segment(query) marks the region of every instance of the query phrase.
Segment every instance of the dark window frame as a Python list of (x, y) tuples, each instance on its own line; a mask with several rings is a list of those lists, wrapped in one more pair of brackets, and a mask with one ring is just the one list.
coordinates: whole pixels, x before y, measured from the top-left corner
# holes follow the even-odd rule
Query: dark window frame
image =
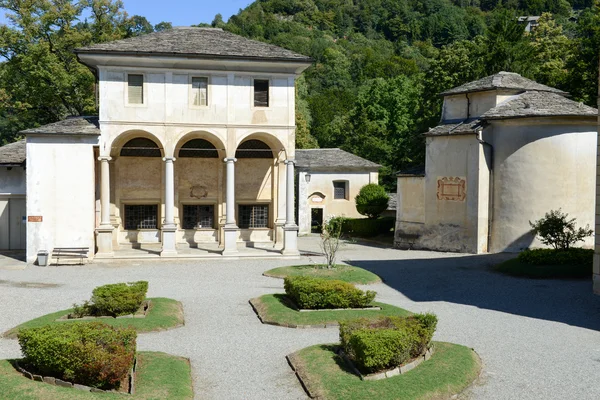
[[(150, 229), (154, 230), (158, 229), (159, 214), (159, 208), (158, 204), (124, 204), (123, 213), (123, 225), (125, 230), (139, 230)], [(134, 210), (133, 207), (141, 208), (141, 210)], [(139, 215), (130, 215), (135, 212)], [(146, 216), (143, 215), (147, 212)], [(154, 214), (153, 216), (149, 214)]]
[(254, 95), (253, 100), (254, 107), (267, 108), (270, 106), (270, 83), (269, 79), (254, 79), (253, 84), (253, 91)]
[(256, 204), (238, 204), (238, 225), (240, 229), (254, 229), (269, 228), (270, 208), (269, 204), (254, 203)]
[[(333, 181), (333, 187), (334, 197), (333, 195), (334, 200), (348, 200), (349, 185), (348, 181)], [(343, 190), (343, 198), (338, 192), (340, 189)]]
[[(182, 204), (182, 216), (181, 221), (182, 229), (215, 229), (215, 204)], [(203, 218), (209, 218), (209, 222), (203, 223)], [(189, 215), (190, 211), (195, 208), (193, 215)], [(209, 210), (199, 210), (202, 208), (206, 208)], [(204, 215), (202, 215), (202, 211), (206, 211)]]

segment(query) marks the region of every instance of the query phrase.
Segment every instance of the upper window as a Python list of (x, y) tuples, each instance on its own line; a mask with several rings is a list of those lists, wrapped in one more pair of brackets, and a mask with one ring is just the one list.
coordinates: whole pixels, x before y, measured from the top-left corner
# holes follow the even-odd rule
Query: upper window
[(259, 79), (254, 79), (254, 107), (269, 107), (269, 80)]
[(259, 140), (253, 139), (241, 143), (236, 151), (235, 158), (273, 158), (273, 152), (269, 146), (265, 143)]
[(142, 74), (128, 74), (128, 104), (144, 104), (143, 91), (143, 83), (144, 79)]
[(333, 182), (334, 190), (334, 199), (348, 199), (347, 194), (348, 190), (347, 183), (346, 181), (335, 181)]
[(208, 78), (204, 77), (192, 77), (192, 97), (194, 106), (206, 106), (208, 103)]
[(203, 139), (192, 139), (184, 144), (179, 151), (179, 157), (202, 158), (218, 158), (218, 152), (214, 145), (208, 141)]
[(146, 138), (135, 138), (128, 141), (121, 149), (120, 156), (141, 157), (161, 157), (161, 151), (157, 144), (151, 140)]

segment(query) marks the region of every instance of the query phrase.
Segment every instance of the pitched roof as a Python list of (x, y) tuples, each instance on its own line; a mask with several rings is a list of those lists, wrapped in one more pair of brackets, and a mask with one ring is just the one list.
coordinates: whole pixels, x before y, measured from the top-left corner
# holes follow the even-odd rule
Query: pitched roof
[(516, 73), (502, 71), (496, 74), (474, 81), (465, 84), (443, 92), (439, 95), (443, 96), (482, 91), (493, 90), (497, 89), (530, 90), (558, 93), (559, 94), (567, 95), (568, 93), (555, 88), (540, 84), (532, 80), (523, 77)]
[(310, 149), (296, 150), (296, 164), (298, 168), (307, 168), (346, 169), (358, 169), (376, 171), (382, 166), (375, 163), (337, 148), (329, 148), (327, 149)]
[(0, 147), (0, 165), (21, 165), (25, 162), (26, 156), (26, 140), (24, 139), (19, 141)]
[(546, 92), (533, 91), (529, 91), (511, 98), (486, 112), (480, 117), (485, 120), (492, 120), (512, 118), (535, 117), (578, 116), (581, 117), (598, 117), (598, 110), (575, 101), (566, 98), (559, 94)]
[(283, 61), (312, 62), (311, 58), (277, 46), (253, 40), (216, 28), (179, 27), (171, 29), (130, 38), (98, 44), (76, 49), (76, 53), (100, 53), (173, 56), (187, 56), (203, 58), (228, 58), (272, 60)]
[(484, 126), (484, 122), (480, 119), (471, 119), (473, 120), (460, 121), (456, 121), (443, 123), (431, 129), (427, 132), (423, 134), (426, 136), (434, 136), (457, 135), (473, 134), (478, 130)]
[(98, 116), (83, 116), (81, 117), (73, 117), (57, 122), (21, 131), (20, 134), (40, 134), (63, 135), (100, 135)]

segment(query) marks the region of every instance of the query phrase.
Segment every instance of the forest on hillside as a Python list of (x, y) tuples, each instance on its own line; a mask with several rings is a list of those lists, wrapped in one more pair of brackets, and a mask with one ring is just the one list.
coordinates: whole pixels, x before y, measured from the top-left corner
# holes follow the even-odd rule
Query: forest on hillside
[[(227, 20), (218, 14), (209, 26), (218, 27), (250, 38), (275, 44), (312, 57), (316, 62), (297, 81), (297, 148), (339, 147), (383, 165), (380, 182), (393, 191), (395, 171), (424, 162), (424, 140), (421, 134), (438, 123), (441, 109), (439, 93), (447, 89), (503, 70), (516, 72), (541, 83), (569, 91), (574, 99), (596, 107), (598, 84), (598, 57), (600, 46), (600, 0), (258, 0)], [(164, 22), (153, 26), (142, 16), (128, 16), (118, 0), (74, 0), (0, 0), (0, 7), (13, 16), (8, 26), (0, 26), (0, 54), (6, 61), (0, 65), (0, 142), (14, 141), (21, 129), (58, 120), (66, 115), (95, 114), (94, 76), (76, 60), (71, 49), (85, 45), (168, 28), (171, 24)], [(542, 15), (537, 28), (528, 34), (517, 16)]]

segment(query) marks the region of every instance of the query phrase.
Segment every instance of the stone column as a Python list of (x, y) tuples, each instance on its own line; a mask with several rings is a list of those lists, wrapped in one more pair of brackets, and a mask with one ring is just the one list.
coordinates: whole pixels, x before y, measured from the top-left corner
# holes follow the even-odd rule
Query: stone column
[(113, 159), (108, 156), (97, 157), (100, 162), (100, 195), (101, 217), (101, 221), (99, 226), (96, 230), (96, 239), (98, 250), (95, 256), (99, 258), (112, 257), (114, 254), (113, 249), (112, 236), (114, 227), (112, 225), (110, 221), (110, 171), (109, 162)]
[(229, 255), (237, 253), (237, 241), (238, 229), (235, 218), (235, 166), (236, 158), (225, 158), (224, 161), (226, 164), (226, 222), (224, 228), (224, 246), (223, 255)]
[(173, 157), (164, 157), (162, 161), (165, 161), (165, 213), (163, 223), (161, 228), (162, 232), (162, 246), (161, 257), (175, 256), (177, 255), (176, 244), (176, 235), (177, 227), (174, 220), (174, 161), (177, 160)]
[(294, 160), (285, 160), (286, 168), (286, 222), (284, 226), (284, 247), (281, 254), (288, 255), (299, 255), (298, 246), (297, 248), (298, 227), (295, 222), (294, 215)]

